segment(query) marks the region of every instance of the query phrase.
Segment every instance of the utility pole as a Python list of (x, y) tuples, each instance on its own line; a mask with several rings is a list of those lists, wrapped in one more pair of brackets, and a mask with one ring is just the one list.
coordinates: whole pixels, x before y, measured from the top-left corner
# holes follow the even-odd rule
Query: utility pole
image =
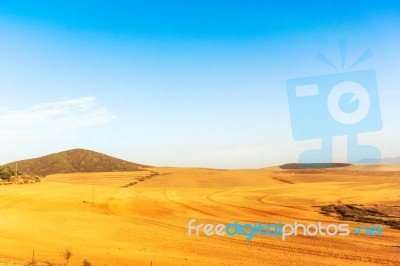
[(18, 176), (18, 163), (16, 161), (16, 171), (15, 176)]
[(92, 203), (94, 206), (94, 181), (93, 183), (92, 196)]

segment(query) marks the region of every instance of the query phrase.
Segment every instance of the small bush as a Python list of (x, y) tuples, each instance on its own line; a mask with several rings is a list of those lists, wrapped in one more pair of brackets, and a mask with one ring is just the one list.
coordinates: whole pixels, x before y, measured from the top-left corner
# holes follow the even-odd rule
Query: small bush
[(0, 179), (7, 180), (14, 175), (14, 172), (9, 168), (11, 167), (5, 166), (0, 166)]
[(69, 248), (65, 250), (64, 254), (63, 254), (66, 261), (66, 264), (69, 265), (70, 260), (73, 254), (71, 249)]
[(91, 266), (92, 265), (91, 262), (86, 259), (82, 262), (82, 265), (85, 266)]
[(10, 178), (12, 175), (10, 172), (0, 171), (0, 179), (5, 180), (11, 179)]

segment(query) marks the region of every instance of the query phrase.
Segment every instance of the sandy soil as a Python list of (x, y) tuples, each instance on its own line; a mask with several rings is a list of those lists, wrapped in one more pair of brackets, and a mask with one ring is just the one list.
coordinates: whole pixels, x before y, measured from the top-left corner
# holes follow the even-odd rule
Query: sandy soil
[[(351, 235), (347, 237), (334, 236), (290, 237), (284, 242), (279, 237), (264, 237), (258, 236), (247, 242), (244, 237), (188, 236), (187, 227), (189, 220), (196, 219), (197, 223), (264, 222), (304, 222), (343, 223), (335, 218), (321, 215), (317, 206), (338, 202), (370, 205), (400, 206), (400, 174), (395, 172), (389, 174), (376, 168), (370, 171), (353, 167), (349, 169), (321, 170), (316, 172), (281, 170), (277, 168), (254, 170), (226, 170), (167, 168), (154, 168), (139, 172), (58, 175), (50, 176), (35, 184), (0, 186), (0, 208), (1, 212), (0, 227), (0, 265), (23, 265), (30, 261), (34, 250), (36, 260), (61, 265), (66, 264), (62, 253), (69, 247), (73, 254), (69, 265), (81, 265), (85, 257), (95, 265), (207, 265), (400, 265), (400, 231), (384, 226), (385, 237), (359, 236)], [(140, 177), (152, 175), (155, 171), (158, 175), (140, 182)], [(120, 186), (134, 181), (139, 183), (126, 188)], [(350, 221), (351, 228), (360, 225)]]

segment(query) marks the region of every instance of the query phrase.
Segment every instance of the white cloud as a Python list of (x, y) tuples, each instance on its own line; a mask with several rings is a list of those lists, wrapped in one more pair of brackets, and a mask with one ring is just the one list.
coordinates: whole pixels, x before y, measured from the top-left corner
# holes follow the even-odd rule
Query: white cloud
[(0, 143), (22, 143), (40, 141), (40, 140), (65, 138), (68, 135), (77, 135), (73, 132), (80, 128), (105, 124), (114, 118), (107, 109), (97, 105), (95, 97), (83, 97), (85, 98), (71, 99), (48, 103), (41, 103), (25, 109), (13, 110), (0, 110)]

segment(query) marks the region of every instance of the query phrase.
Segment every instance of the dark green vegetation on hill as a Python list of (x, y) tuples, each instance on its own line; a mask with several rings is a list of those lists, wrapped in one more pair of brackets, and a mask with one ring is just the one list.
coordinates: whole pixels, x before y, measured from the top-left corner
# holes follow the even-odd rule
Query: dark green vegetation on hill
[(83, 172), (102, 172), (125, 171), (134, 171), (139, 169), (139, 167), (145, 167), (145, 166), (116, 158), (100, 153), (88, 150), (80, 149), (75, 149), (52, 154), (37, 158), (29, 159), (10, 163), (4, 166), (9, 168), (13, 171), (15, 171), (15, 166), (18, 162), (18, 172), (29, 175), (46, 176), (51, 174)]
[(0, 166), (0, 179), (5, 180), (11, 178), (14, 174), (14, 173), (11, 169), (10, 167), (6, 166)]

